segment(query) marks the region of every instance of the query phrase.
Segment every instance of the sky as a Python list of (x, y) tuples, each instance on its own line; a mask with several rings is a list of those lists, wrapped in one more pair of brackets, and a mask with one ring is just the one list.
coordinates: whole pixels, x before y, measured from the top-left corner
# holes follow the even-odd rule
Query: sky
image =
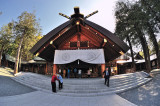
[(68, 19), (65, 18), (59, 15), (60, 12), (69, 16), (73, 14), (74, 12), (74, 7), (77, 6), (80, 8), (80, 13), (84, 14), (84, 16), (85, 16), (97, 10), (98, 10), (98, 13), (88, 18), (88, 20), (89, 20), (107, 29), (112, 32), (114, 32), (115, 26), (115, 19), (114, 15), (115, 5), (117, 0), (0, 0), (0, 10), (2, 13), (0, 16), (0, 27), (7, 24), (13, 20), (15, 20), (16, 21), (18, 16), (20, 16), (22, 12), (26, 11), (29, 12), (35, 12), (36, 18), (41, 20), (39, 22), (42, 29), (42, 35), (45, 35), (53, 29), (60, 25), (68, 20)]
[[(119, 0), (0, 0), (0, 12), (2, 12), (2, 14), (0, 16), (0, 28), (4, 25), (5, 25), (14, 20), (16, 21), (18, 16), (20, 16), (22, 12), (26, 11), (31, 13), (35, 12), (36, 18), (41, 20), (39, 22), (42, 29), (42, 35), (45, 35), (55, 28), (67, 21), (69, 20), (59, 15), (59, 13), (62, 13), (67, 15), (70, 16), (74, 13), (74, 7), (77, 6), (80, 8), (80, 13), (84, 14), (84, 16), (85, 16), (97, 10), (98, 10), (98, 13), (88, 18), (87, 19), (107, 29), (113, 33), (115, 32), (115, 19), (114, 15), (116, 2)], [(134, 51), (139, 51), (142, 50), (138, 47), (133, 47)], [(160, 37), (158, 34), (157, 39), (160, 39)]]

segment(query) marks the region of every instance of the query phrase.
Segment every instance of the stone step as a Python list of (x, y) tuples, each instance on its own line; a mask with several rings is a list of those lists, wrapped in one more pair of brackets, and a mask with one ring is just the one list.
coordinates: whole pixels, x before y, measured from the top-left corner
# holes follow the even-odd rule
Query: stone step
[[(64, 83), (65, 90), (66, 89), (94, 89), (105, 88), (104, 84), (104, 80), (103, 82), (99, 84), (99, 83), (92, 85), (94, 84), (90, 85), (83, 85), (85, 84), (81, 85), (79, 84), (77, 85), (69, 84), (69, 85)], [(127, 80), (124, 82), (112, 82), (111, 80), (110, 85), (112, 87), (123, 86), (130, 83), (134, 83), (133, 82), (141, 80), (140, 77), (139, 79), (133, 80), (128, 80), (127, 82)], [(31, 81), (22, 79), (17, 79), (20, 80), (21, 80), (21, 82), (30, 84), (31, 85), (41, 87), (41, 83), (43, 83), (43, 81), (39, 82), (38, 80), (38, 82), (34, 82), (34, 84), (32, 84), (32, 79)], [(44, 84), (46, 88), (47, 86), (50, 87), (51, 86), (50, 83), (51, 82), (47, 82), (47, 84), (44, 80)], [(58, 82), (57, 85), (58, 87)], [(48, 86), (49, 84), (50, 86)]]
[[(79, 90), (80, 89), (85, 89), (83, 90), (88, 89), (95, 89), (106, 88), (106, 85), (104, 85), (104, 81), (102, 84), (88, 85), (70, 85), (64, 84), (64, 88), (67, 89), (75, 89)], [(110, 81), (110, 87), (114, 87), (123, 86), (131, 83), (143, 81), (143, 79), (138, 79), (136, 80), (123, 82), (122, 84), (121, 82), (115, 83), (111, 83)]]
[(109, 89), (109, 91), (113, 90), (120, 89), (130, 86), (134, 84), (138, 84), (142, 82), (149, 80), (147, 79), (143, 79), (143, 80), (133, 83), (128, 84), (121, 86), (114, 87), (110, 86), (111, 87), (104, 86), (101, 88), (96, 88), (92, 87), (94, 88), (89, 88), (85, 87), (85, 88), (82, 87), (78, 88), (74, 88), (66, 89), (64, 85), (64, 89), (60, 91), (64, 92), (77, 93), (86, 93), (97, 92), (101, 92), (108, 91)]
[[(72, 85), (70, 86), (75, 85), (88, 85), (86, 86), (93, 85), (100, 85), (104, 84), (104, 79), (99, 82), (95, 83), (96, 82), (84, 83), (79, 83), (81, 82), (73, 83), (67, 83), (64, 81), (65, 86), (66, 85), (70, 85), (68, 86)], [(118, 80), (117, 81), (110, 79), (110, 83), (113, 84), (118, 84), (128, 82), (130, 82), (142, 79), (143, 78), (132, 78), (132, 79)]]
[[(126, 90), (131, 89), (146, 83), (147, 82), (151, 80), (150, 78), (144, 78), (148, 75), (147, 74), (143, 72), (140, 72), (136, 73), (120, 75), (117, 75), (110, 78), (110, 87), (108, 87), (105, 85), (104, 84), (104, 78), (93, 78), (87, 79), (89, 78), (83, 79), (72, 79), (74, 78), (68, 79), (64, 79), (64, 85), (62, 90), (58, 90), (58, 83), (56, 83), (57, 85), (57, 89), (58, 93), (56, 93), (56, 95), (71, 96), (84, 96), (82, 97), (91, 96), (100, 96), (113, 93), (117, 93), (122, 92)], [(33, 73), (21, 73), (23, 74), (16, 77), (11, 78), (15, 80), (17, 80), (16, 81), (39, 90), (44, 90), (52, 92), (51, 91), (51, 77), (40, 75)]]
[(130, 86), (124, 88), (112, 90), (105, 91), (101, 92), (97, 92), (91, 93), (92, 92), (88, 93), (72, 93), (60, 92), (56, 93), (59, 95), (66, 96), (81, 97), (86, 97), (97, 96), (101, 96), (114, 93), (119, 93), (127, 90), (132, 89), (136, 87), (140, 86), (150, 81), (151, 80), (149, 77), (148, 79), (140, 83), (130, 85)]

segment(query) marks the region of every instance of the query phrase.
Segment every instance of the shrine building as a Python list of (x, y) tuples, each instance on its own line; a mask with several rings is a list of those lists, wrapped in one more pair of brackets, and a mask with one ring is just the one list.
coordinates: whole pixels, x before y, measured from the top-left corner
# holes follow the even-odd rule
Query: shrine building
[[(86, 19), (90, 16), (98, 12), (98, 11), (93, 12), (93, 13), (86, 16), (80, 13), (79, 8), (80, 7), (75, 7), (74, 10), (74, 14), (70, 17), (65, 15), (61, 13), (59, 14), (69, 19), (70, 20), (64, 23), (52, 30), (36, 43), (30, 51), (35, 55), (44, 59), (47, 61), (46, 68), (46, 74), (60, 73), (64, 74), (68, 68), (71, 70), (71, 76), (72, 78), (74, 68), (83, 70), (82, 71), (82, 77), (86, 78), (87, 70), (91, 70), (91, 77), (101, 77), (103, 72), (104, 71), (106, 66), (110, 66), (109, 62), (113, 60), (127, 52), (129, 48), (126, 44), (115, 35), (106, 29)], [(116, 65), (114, 68), (115, 72), (116, 70)]]

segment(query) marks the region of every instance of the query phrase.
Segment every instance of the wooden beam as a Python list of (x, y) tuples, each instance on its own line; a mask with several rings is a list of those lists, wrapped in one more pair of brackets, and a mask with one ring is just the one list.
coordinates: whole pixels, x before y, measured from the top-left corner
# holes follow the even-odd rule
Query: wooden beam
[(104, 39), (102, 45), (103, 48), (107, 42), (107, 39)]
[[(71, 27), (70, 26), (64, 29), (59, 33), (57, 35), (55, 38), (50, 40), (50, 42), (49, 42), (42, 47), (40, 48), (42, 49), (40, 49), (36, 52), (37, 56), (51, 43), (52, 43), (57, 39), (63, 34), (68, 31), (70, 31), (68, 30), (75, 26), (77, 25), (75, 25)], [(37, 55), (37, 53), (38, 53), (38, 54)]]
[(89, 32), (90, 33), (94, 35), (95, 35), (95, 37), (99, 40), (106, 38), (100, 35), (102, 34), (98, 34), (100, 33), (94, 31), (89, 28), (86, 27), (82, 25), (80, 25), (81, 27), (82, 28)]
[(51, 44), (51, 45), (54, 49), (58, 49), (57, 48), (55, 45)]
[(47, 69), (48, 65), (47, 67), (47, 61), (46, 63), (45, 74), (46, 75), (47, 75), (47, 71), (48, 67)]
[(80, 37), (80, 33), (77, 33), (77, 47), (80, 48), (80, 44), (81, 40)]
[(76, 32), (73, 36), (71, 36), (67, 39), (61, 43), (61, 46), (60, 44), (58, 48), (61, 48), (63, 46), (65, 46), (63, 45), (70, 41), (70, 38), (78, 35), (77, 34)]
[(99, 47), (99, 43), (96, 41), (98, 40), (96, 40), (92, 37), (85, 33), (81, 32), (83, 35), (84, 35), (93, 42), (95, 46)]
[[(85, 27), (82, 26), (81, 29), (82, 30), (81, 33), (84, 33), (86, 35), (94, 35), (95, 38), (97, 42), (99, 42), (100, 45), (101, 43), (104, 38), (103, 38), (99, 36), (95, 33), (91, 32), (90, 30)], [(92, 38), (93, 38), (93, 37), (92, 36)]]

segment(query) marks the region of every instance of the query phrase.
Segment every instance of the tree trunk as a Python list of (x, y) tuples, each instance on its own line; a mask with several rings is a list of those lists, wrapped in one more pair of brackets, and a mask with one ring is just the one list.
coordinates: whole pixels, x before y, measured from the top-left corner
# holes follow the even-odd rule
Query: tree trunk
[(19, 59), (21, 48), (23, 41), (23, 40), (25, 33), (23, 33), (23, 35), (20, 40), (19, 46), (17, 51), (17, 55), (14, 68), (14, 74), (18, 73), (18, 67)]
[(156, 39), (156, 35), (155, 35), (152, 27), (148, 22), (148, 28), (149, 28), (148, 32), (150, 36), (149, 36), (154, 46), (155, 52), (156, 50), (157, 62), (157, 68), (160, 68), (160, 53), (158, 43)]
[(150, 59), (149, 50), (147, 44), (146, 39), (143, 35), (141, 31), (139, 31), (138, 35), (139, 33), (139, 37), (142, 45), (143, 50), (145, 59), (146, 71), (148, 74), (151, 70), (151, 68)]
[(129, 47), (131, 51), (132, 62), (132, 66), (134, 73), (136, 70), (136, 65), (135, 64), (133, 52), (132, 45), (128, 36), (127, 35), (127, 40), (129, 44)]
[(21, 61), (23, 48), (22, 46), (21, 49), (19, 59), (19, 66), (18, 70), (21, 70)]
[(2, 45), (0, 53), (0, 67), (1, 65), (1, 60), (3, 52), (3, 50), (4, 46)]

